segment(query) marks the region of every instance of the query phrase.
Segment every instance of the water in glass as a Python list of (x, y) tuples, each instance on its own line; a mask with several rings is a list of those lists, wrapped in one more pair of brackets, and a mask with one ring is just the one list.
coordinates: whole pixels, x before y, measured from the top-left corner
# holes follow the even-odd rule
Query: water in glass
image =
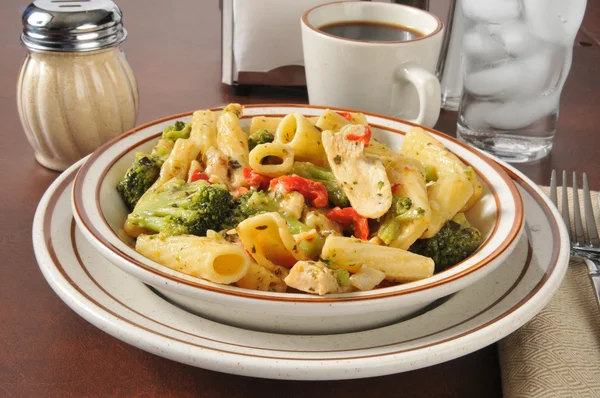
[(571, 65), (573, 43), (585, 10), (586, 0), (461, 0), (461, 5), (465, 22), (465, 33), (463, 38), (464, 88), (460, 106), (457, 133), (460, 138), (505, 160), (516, 163), (532, 161), (543, 157), (550, 152), (557, 122), (560, 94)]

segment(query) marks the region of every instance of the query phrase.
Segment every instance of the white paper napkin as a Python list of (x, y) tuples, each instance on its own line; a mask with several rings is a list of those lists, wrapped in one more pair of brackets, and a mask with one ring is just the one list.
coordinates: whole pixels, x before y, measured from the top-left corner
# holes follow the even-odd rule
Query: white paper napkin
[[(593, 291), (585, 264), (577, 258), (571, 260), (564, 282), (547, 307), (523, 327), (499, 342), (499, 350), (504, 396), (508, 398), (569, 397), (600, 397), (600, 312)], [(598, 193), (594, 192), (592, 196), (597, 225), (600, 225), (600, 209), (598, 205)], [(569, 188), (569, 196), (573, 195)]]
[(234, 0), (233, 4), (234, 26), (233, 43), (235, 64), (237, 71), (248, 71), (265, 72), (281, 66), (290, 65), (303, 65), (300, 19), (305, 11), (317, 5), (329, 2), (325, 0)]

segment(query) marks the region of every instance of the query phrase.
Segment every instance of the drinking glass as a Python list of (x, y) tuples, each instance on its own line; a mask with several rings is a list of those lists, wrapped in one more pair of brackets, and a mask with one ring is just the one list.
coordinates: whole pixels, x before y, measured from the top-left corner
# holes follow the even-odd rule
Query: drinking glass
[(463, 43), (463, 91), (459, 111), (457, 134), (459, 138), (504, 160), (514, 163), (530, 162), (546, 156), (551, 150), (557, 123), (560, 95), (571, 65), (573, 43), (585, 12), (586, 0), (461, 0), (465, 28)]

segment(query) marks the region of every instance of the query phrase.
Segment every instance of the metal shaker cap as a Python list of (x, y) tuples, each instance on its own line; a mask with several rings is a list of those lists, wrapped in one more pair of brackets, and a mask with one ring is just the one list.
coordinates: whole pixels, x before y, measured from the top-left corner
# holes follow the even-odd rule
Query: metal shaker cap
[(65, 52), (81, 52), (101, 49), (117, 45), (126, 39), (127, 33), (122, 24), (122, 12), (114, 2), (109, 0), (36, 0), (25, 9), (22, 19), (23, 29), (21, 40), (28, 49)]

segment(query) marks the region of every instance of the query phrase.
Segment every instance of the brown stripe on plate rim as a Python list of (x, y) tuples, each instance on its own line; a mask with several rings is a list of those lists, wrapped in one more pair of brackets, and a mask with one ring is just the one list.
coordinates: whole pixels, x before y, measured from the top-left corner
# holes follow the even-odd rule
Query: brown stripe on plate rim
[[(49, 252), (59, 271), (72, 286), (91, 302), (121, 320), (134, 326), (170, 340), (215, 351), (268, 359), (306, 361), (347, 360), (378, 357), (399, 354), (442, 344), (465, 336), (478, 331), (492, 324), (509, 315), (522, 306), (542, 288), (556, 267), (560, 251), (560, 245), (553, 245), (550, 261), (551, 265), (546, 271), (534, 289), (526, 296), (510, 309), (495, 318), (476, 328), (440, 341), (419, 347), (387, 353), (340, 358), (291, 358), (253, 355), (201, 346), (157, 332), (137, 324), (107, 308), (92, 298), (76, 284), (68, 275), (57, 257), (53, 247), (49, 247)], [(560, 241), (560, 235), (556, 222), (547, 204), (536, 191), (510, 170), (506, 170), (517, 180), (521, 182), (522, 187), (528, 191), (540, 206), (548, 219), (553, 221), (551, 226), (553, 241)], [(51, 230), (45, 226), (50, 226), (53, 212), (61, 192), (58, 188), (54, 193), (44, 216), (44, 234)], [(528, 268), (531, 260), (531, 248), (528, 234), (528, 256), (524, 269)], [(516, 282), (511, 286), (512, 290), (521, 281), (526, 271), (522, 271)], [(71, 180), (73, 176), (69, 176), (67, 183), (63, 182), (59, 187), (63, 189)], [(51, 236), (46, 236), (45, 241), (52, 245)], [(130, 308), (118, 300), (115, 300), (126, 308)], [(367, 347), (359, 350), (366, 350), (378, 347)], [(71, 244), (75, 244), (72, 231)], [(98, 286), (97, 281), (92, 278), (93, 282)], [(85, 267), (84, 272), (90, 276)], [(318, 352), (329, 352), (327, 351), (314, 351)], [(256, 348), (264, 350), (266, 348)]]
[[(93, 153), (90, 157), (81, 167), (75, 180), (73, 192), (73, 206), (83, 225), (103, 246), (136, 267), (141, 268), (155, 275), (180, 283), (207, 291), (241, 297), (270, 301), (298, 302), (313, 303), (350, 302), (393, 297), (436, 287), (465, 276), (479, 269), (497, 257), (509, 246), (514, 242), (523, 224), (523, 206), (522, 199), (514, 183), (501, 166), (463, 143), (447, 135), (411, 122), (373, 113), (343, 108), (332, 108), (332, 110), (340, 110), (352, 112), (359, 112), (365, 115), (386, 119), (394, 123), (402, 123), (416, 127), (420, 127), (436, 136), (441, 137), (461, 146), (495, 170), (509, 188), (513, 198), (517, 222), (513, 224), (506, 240), (495, 250), (483, 260), (460, 272), (444, 279), (400, 291), (394, 291), (399, 285), (388, 288), (379, 289), (371, 294), (355, 297), (309, 297), (303, 298), (279, 296), (270, 296), (257, 294), (253, 291), (237, 290), (226, 290), (217, 285), (213, 286), (203, 281), (196, 282), (171, 275), (139, 261), (112, 244), (95, 228), (87, 214), (81, 210), (79, 204), (83, 202), (83, 194), (81, 186), (81, 181), (88, 171), (93, 161), (117, 142), (139, 131), (163, 122), (192, 115), (193, 112), (181, 113), (144, 124), (112, 140)], [(329, 108), (311, 105), (281, 104), (255, 104), (243, 106), (246, 108), (308, 108), (322, 111)], [(127, 153), (141, 144), (139, 141), (125, 149), (105, 167), (100, 176), (100, 182), (104, 179), (110, 168)], [(99, 187), (103, 184), (99, 184), (94, 196), (98, 211), (109, 230), (120, 240), (102, 215), (99, 198)], [(372, 123), (374, 127), (394, 133), (404, 135), (406, 132)], [(497, 208), (497, 217), (500, 213), (501, 204), (496, 192), (492, 188)], [(250, 118), (255, 116), (280, 117), (287, 114), (269, 114), (267, 115), (246, 115), (241, 118)], [(144, 143), (157, 138), (160, 133), (156, 133), (141, 142)], [(487, 184), (491, 189), (491, 184), (481, 173), (477, 173)], [(497, 230), (500, 217), (498, 217), (492, 233)], [(209, 109), (215, 111), (224, 109), (220, 107)], [(442, 272), (452, 272), (450, 269)]]

